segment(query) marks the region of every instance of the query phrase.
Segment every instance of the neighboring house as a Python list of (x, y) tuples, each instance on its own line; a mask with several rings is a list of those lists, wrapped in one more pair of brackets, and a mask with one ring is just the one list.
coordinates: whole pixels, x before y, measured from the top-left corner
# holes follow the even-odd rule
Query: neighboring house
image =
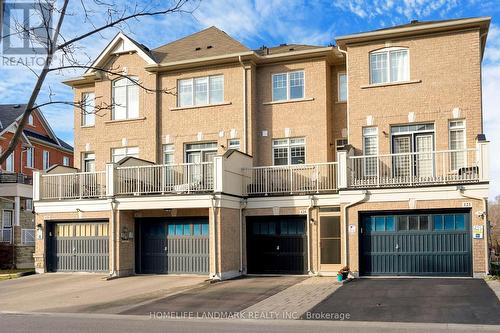
[[(34, 175), (37, 235), (35, 260), (37, 272), (68, 271), (108, 272), (118, 276), (139, 273), (202, 274), (219, 280), (245, 274), (335, 274), (347, 264), (354, 275), (481, 276), (488, 272), (485, 200), (488, 193), (488, 144), (483, 134), (481, 94), (481, 65), (490, 17), (431, 22), (420, 22), (337, 38), (337, 46), (283, 45), (250, 50), (215, 26), (151, 50), (119, 32), (96, 60), (91, 68), (118, 69), (131, 80), (90, 69), (80, 77), (64, 82), (73, 88), (75, 101), (86, 100), (103, 106), (115, 103), (113, 110), (100, 110), (98, 115), (75, 109), (75, 165), (80, 171)], [(137, 81), (158, 93), (142, 90), (132, 81)]]
[[(57, 137), (39, 109), (35, 109), (32, 113), (24, 129), (20, 140), (14, 151), (0, 167), (0, 211), (1, 215), (0, 234), (0, 265), (5, 266), (15, 266), (19, 268), (26, 268), (33, 267), (33, 256), (35, 241), (35, 227), (32, 198), (33, 196), (32, 175), (34, 171), (48, 169), (52, 166), (58, 164), (73, 165), (73, 148)], [(25, 105), (12, 105), (0, 105), (0, 148), (2, 152), (6, 150), (12, 138), (24, 111)]]

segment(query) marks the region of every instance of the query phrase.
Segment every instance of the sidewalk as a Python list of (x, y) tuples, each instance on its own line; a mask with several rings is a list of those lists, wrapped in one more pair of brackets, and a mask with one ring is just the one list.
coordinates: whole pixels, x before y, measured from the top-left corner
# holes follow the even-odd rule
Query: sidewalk
[(336, 277), (311, 277), (284, 290), (266, 299), (243, 310), (243, 312), (268, 313), (273, 313), (272, 319), (298, 319), (306, 312), (312, 308), (334, 292), (338, 288), (343, 285), (338, 282)]

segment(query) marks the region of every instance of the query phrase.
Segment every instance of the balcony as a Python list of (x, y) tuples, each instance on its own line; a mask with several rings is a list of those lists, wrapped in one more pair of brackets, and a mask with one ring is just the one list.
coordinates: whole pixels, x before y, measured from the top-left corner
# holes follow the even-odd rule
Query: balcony
[(257, 167), (243, 169), (244, 180), (243, 194), (250, 196), (275, 195), (278, 194), (303, 194), (314, 193), (335, 192), (338, 190), (337, 181), (337, 173), (338, 165), (335, 161), (328, 163), (308, 164), (292, 165)]
[(464, 150), (434, 151), (427, 152), (390, 154), (363, 156), (348, 156), (347, 175), (349, 179), (349, 188), (396, 187), (411, 187), (444, 184), (464, 184), (478, 182), (480, 178), (479, 160), (477, 154), (477, 149), (468, 149)]
[(60, 174), (44, 174), (40, 175), (40, 199), (45, 200), (80, 199), (97, 198), (104, 198), (106, 195), (106, 174), (103, 170), (99, 172), (79, 172)]
[(32, 178), (20, 173), (1, 172), (3, 173), (0, 173), (0, 184), (22, 184), (31, 185), (32, 183)]

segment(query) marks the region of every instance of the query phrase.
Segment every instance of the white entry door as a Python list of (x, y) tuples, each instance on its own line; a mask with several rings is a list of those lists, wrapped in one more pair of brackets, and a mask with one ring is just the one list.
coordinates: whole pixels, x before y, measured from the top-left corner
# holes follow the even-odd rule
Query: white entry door
[(428, 134), (426, 135), (417, 135), (415, 144), (416, 156), (416, 176), (420, 178), (432, 177), (434, 172), (433, 159), (432, 155), (433, 145), (433, 135)]
[(411, 163), (412, 159), (410, 154), (412, 150), (411, 147), (411, 136), (397, 136), (393, 138), (393, 151), (396, 155), (393, 159), (394, 177), (403, 177), (405, 178), (410, 176), (412, 167)]

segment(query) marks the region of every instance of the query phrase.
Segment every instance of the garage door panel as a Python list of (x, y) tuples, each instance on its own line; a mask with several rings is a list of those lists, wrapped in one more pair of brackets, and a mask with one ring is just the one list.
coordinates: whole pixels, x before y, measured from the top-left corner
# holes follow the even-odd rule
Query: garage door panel
[[(428, 275), (471, 276), (471, 247), (469, 213), (455, 212), (448, 212), (440, 214), (416, 214), (408, 216), (394, 214), (385, 216), (375, 215), (362, 216), (361, 220), (360, 251), (361, 273), (365, 275)], [(399, 221), (393, 229), (391, 220)]]
[(58, 222), (52, 224), (50, 227), (48, 247), (48, 266), (50, 271), (65, 272), (76, 272), (80, 271), (89, 272), (105, 272), (109, 271), (109, 240), (107, 233), (103, 233), (102, 230), (107, 230), (107, 222)]

